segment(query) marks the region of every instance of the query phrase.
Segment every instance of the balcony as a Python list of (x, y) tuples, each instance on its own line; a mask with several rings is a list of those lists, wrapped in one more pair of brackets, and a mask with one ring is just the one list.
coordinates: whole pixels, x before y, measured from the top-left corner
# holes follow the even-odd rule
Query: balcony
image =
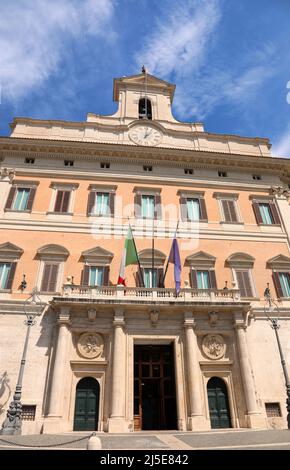
[(132, 287), (114, 286), (104, 287), (95, 287), (70, 284), (64, 284), (62, 295), (54, 297), (54, 302), (88, 302), (99, 303), (144, 304), (170, 304), (174, 305), (187, 304), (187, 305), (194, 304), (234, 304), (241, 303), (240, 291), (236, 289), (195, 289), (187, 288), (181, 289), (177, 296), (174, 288), (154, 288)]

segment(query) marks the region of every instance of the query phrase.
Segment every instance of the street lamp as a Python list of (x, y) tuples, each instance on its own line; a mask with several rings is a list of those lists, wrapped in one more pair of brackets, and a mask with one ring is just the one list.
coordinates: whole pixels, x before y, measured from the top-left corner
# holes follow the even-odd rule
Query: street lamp
[(277, 317), (271, 318), (267, 313), (266, 308), (265, 311), (268, 320), (271, 322), (271, 326), (275, 332), (275, 334), (279, 351), (282, 366), (285, 380), (287, 399), (286, 397), (287, 413), (287, 421), (288, 429), (290, 429), (290, 383), (286, 363), (282, 349), (278, 331), (280, 327), (278, 323), (279, 319), (279, 312), (280, 314), (279, 308), (277, 304), (273, 299), (269, 287), (269, 283), (267, 283), (267, 286), (264, 292), (264, 296), (265, 300), (268, 304), (269, 312), (277, 312)]
[(22, 418), (22, 409), (21, 398), (23, 377), (26, 360), (30, 330), (32, 326), (36, 323), (35, 317), (40, 314), (44, 305), (41, 300), (37, 295), (37, 290), (34, 288), (31, 295), (24, 303), (23, 309), (26, 316), (25, 324), (27, 325), (27, 329), (21, 362), (15, 393), (7, 411), (7, 415), (2, 425), (0, 432), (1, 435), (14, 435), (21, 434)]

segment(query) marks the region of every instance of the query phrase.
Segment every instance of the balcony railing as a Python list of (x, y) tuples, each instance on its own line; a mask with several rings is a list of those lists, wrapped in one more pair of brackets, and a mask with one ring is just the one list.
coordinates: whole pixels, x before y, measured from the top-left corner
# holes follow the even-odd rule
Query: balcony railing
[(87, 299), (109, 301), (134, 302), (147, 301), (151, 301), (163, 303), (174, 302), (180, 303), (185, 302), (197, 302), (224, 303), (241, 302), (240, 291), (237, 289), (198, 289), (184, 288), (176, 295), (175, 289), (171, 288), (154, 288), (111, 286), (95, 287), (70, 284), (64, 284), (63, 289), (62, 298)]

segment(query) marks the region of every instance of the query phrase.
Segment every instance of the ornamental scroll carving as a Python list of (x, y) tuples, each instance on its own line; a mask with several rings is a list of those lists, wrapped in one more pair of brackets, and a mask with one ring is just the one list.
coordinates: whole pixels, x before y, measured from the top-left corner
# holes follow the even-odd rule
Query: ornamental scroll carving
[(216, 360), (221, 358), (225, 355), (226, 345), (224, 339), (221, 335), (215, 334), (216, 335), (209, 334), (204, 337), (202, 343), (202, 349), (204, 353), (208, 358)]
[(77, 344), (77, 348), (80, 355), (84, 357), (89, 359), (93, 359), (102, 355), (104, 348), (104, 343), (103, 339), (101, 335), (96, 333), (83, 333), (79, 338)]

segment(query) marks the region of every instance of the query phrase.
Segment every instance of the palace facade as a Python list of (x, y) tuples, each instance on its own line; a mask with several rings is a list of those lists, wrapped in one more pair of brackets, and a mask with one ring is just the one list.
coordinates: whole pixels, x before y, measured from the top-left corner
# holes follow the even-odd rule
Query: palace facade
[[(27, 327), (25, 321), (27, 312), (35, 315), (35, 323), (31, 328), (22, 388), (23, 433), (55, 433), (84, 430), (119, 432), (166, 429), (199, 431), (217, 428), (285, 428), (287, 415), (285, 382), (275, 335), (267, 316), (279, 316), (279, 333), (288, 368), (290, 363), (290, 223), (288, 197), (290, 160), (271, 157), (271, 144), (267, 138), (252, 138), (206, 132), (200, 122), (187, 123), (176, 121), (171, 112), (175, 86), (145, 72), (138, 75), (115, 79), (113, 95), (119, 109), (113, 116), (103, 116), (89, 113), (85, 122), (47, 121), (16, 117), (11, 125), (11, 135), (0, 139), (1, 172), (0, 193), (1, 240), (0, 245), (0, 418), (2, 424), (15, 389)], [(129, 221), (132, 228), (140, 264), (126, 266), (126, 287), (116, 285)], [(170, 262), (164, 279), (168, 256), (175, 234), (179, 245), (182, 268), (181, 290), (176, 294), (173, 266)], [(276, 306), (271, 312), (263, 297), (268, 283)], [(30, 302), (33, 289), (37, 291), (36, 303)]]

